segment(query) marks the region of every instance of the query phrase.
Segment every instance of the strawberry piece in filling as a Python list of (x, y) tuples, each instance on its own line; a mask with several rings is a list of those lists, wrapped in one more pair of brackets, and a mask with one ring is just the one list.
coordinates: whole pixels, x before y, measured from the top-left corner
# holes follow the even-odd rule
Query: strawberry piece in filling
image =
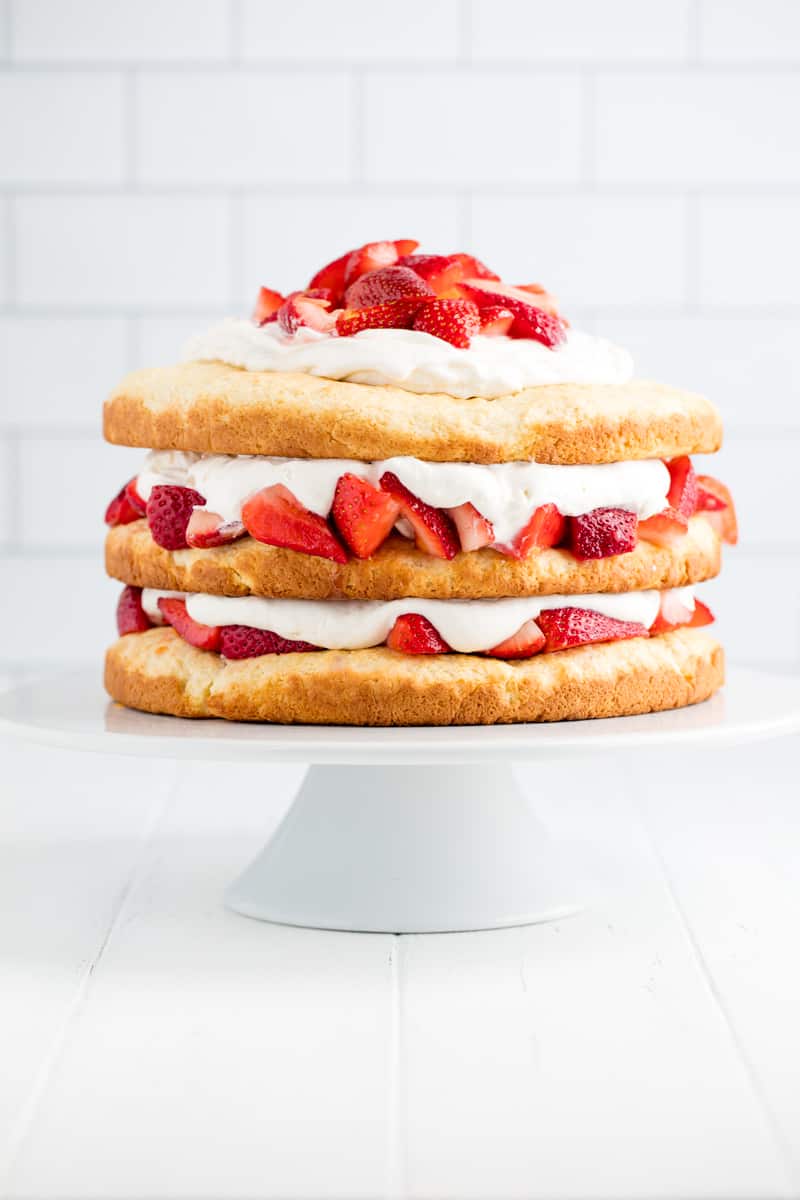
[(423, 615), (411, 613), (402, 615), (397, 618), (386, 640), (387, 647), (406, 654), (436, 654), (448, 652), (451, 648), (441, 637), (433, 625)]
[(193, 489), (176, 485), (157, 485), (152, 488), (146, 510), (148, 522), (153, 539), (158, 545), (168, 550), (184, 549), (188, 546), (186, 534), (193, 507), (205, 505), (205, 498)]
[(492, 523), (482, 516), (470, 502), (466, 502), (447, 510), (448, 514), (456, 527), (462, 551), (467, 552), (479, 549), (491, 545), (494, 541), (494, 529)]
[(226, 544), (235, 540), (245, 533), (244, 525), (239, 521), (224, 522), (220, 514), (196, 507), (192, 512), (186, 530), (186, 540), (189, 547), (196, 548), (209, 548)]
[(152, 623), (142, 607), (142, 588), (127, 585), (121, 592), (116, 609), (116, 622), (119, 635), (124, 636), (131, 633), (142, 632), (150, 628)]
[(488, 656), (512, 659), (528, 658), (544, 650), (546, 639), (535, 619), (530, 619), (513, 635), (486, 652)]
[(146, 514), (146, 505), (139, 495), (136, 486), (137, 478), (133, 477), (111, 501), (106, 510), (104, 518), (106, 524), (112, 526), (127, 524), (139, 519)]
[(339, 531), (352, 552), (359, 558), (369, 558), (389, 535), (400, 514), (401, 508), (399, 502), (387, 492), (375, 487), (367, 481), (351, 473), (345, 473), (338, 481), (333, 503), (332, 514)]
[(566, 520), (555, 505), (548, 503), (538, 507), (522, 530), (516, 535), (511, 543), (503, 544), (496, 544), (494, 548), (505, 555), (518, 559), (524, 559), (535, 550), (550, 548), (562, 541), (566, 530)]
[(459, 550), (459, 542), (455, 526), (446, 512), (428, 505), (408, 490), (392, 472), (385, 472), (380, 481), (381, 489), (393, 496), (400, 506), (402, 516), (409, 522), (413, 529), (417, 547), (434, 556), (444, 559), (452, 559)]
[(233, 660), (259, 656), (269, 654), (278, 654), (316, 651), (320, 648), (305, 642), (285, 639), (274, 633), (242, 625), (227, 625), (220, 628), (219, 651), (223, 657)]
[(695, 599), (694, 610), (689, 606), (673, 591), (664, 591), (662, 595), (658, 614), (650, 629), (651, 634), (668, 632), (681, 627), (700, 627), (713, 623), (714, 618), (709, 608), (701, 601)]
[(697, 492), (696, 511), (709, 522), (723, 541), (734, 546), (738, 540), (738, 526), (735, 509), (730, 491), (723, 483), (711, 476), (702, 475), (697, 477)]
[(216, 626), (208, 626), (195, 621), (188, 614), (185, 600), (178, 598), (163, 598), (158, 599), (158, 607), (165, 621), (172, 626), (182, 639), (198, 649), (210, 651), (218, 650), (220, 645), (220, 628)]
[(638, 637), (648, 637), (648, 629), (638, 622), (620, 621), (596, 612), (577, 608), (565, 608), (542, 611), (536, 620), (546, 639), (545, 649), (547, 653), (585, 644)]
[(635, 513), (618, 508), (598, 508), (586, 514), (570, 518), (570, 544), (573, 554), (580, 560), (598, 559), (628, 552), (635, 548), (637, 540), (637, 518)]
[(323, 517), (310, 511), (300, 504), (289, 490), (283, 484), (276, 484), (262, 489), (245, 502), (242, 508), (242, 521), (248, 532), (257, 540), (266, 544), (329, 559), (341, 563), (347, 562), (347, 554)]

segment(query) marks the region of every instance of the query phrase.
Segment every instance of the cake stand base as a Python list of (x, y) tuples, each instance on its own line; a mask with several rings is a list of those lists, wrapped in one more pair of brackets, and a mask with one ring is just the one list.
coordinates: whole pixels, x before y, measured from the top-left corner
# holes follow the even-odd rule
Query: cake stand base
[(327, 929), (380, 932), (437, 932), (488, 929), (545, 921), (571, 914), (580, 908), (579, 889), (560, 848), (555, 846), (536, 819), (508, 766), (428, 766), (312, 766), (293, 804), (265, 848), (227, 892), (227, 905), (239, 913), (271, 922)]

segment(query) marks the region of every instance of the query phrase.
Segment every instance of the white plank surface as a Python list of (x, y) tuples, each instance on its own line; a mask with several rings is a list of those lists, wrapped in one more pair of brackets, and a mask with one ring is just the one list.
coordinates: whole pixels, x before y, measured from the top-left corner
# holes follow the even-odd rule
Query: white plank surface
[[(45, 1200), (192, 1197), (523, 1197), (797, 1197), (798, 977), (793, 956), (800, 888), (793, 869), (800, 815), (786, 784), (797, 747), (784, 749), (757, 748), (728, 761), (725, 788), (713, 789), (721, 767), (713, 756), (698, 761), (698, 786), (665, 789), (675, 764), (648, 759), (640, 768), (620, 762), (606, 798), (599, 798), (594, 763), (577, 764), (566, 789), (562, 774), (529, 767), (523, 774), (545, 820), (595, 861), (601, 893), (590, 912), (557, 924), (484, 934), (397, 938), (282, 929), (236, 917), (221, 907), (222, 888), (258, 849), (299, 781), (300, 769), (197, 766), (183, 771), (176, 793), (165, 765), (20, 751), (6, 757), (0, 823), (0, 877), (1, 1197)], [(680, 775), (695, 778), (694, 760), (685, 758)]]

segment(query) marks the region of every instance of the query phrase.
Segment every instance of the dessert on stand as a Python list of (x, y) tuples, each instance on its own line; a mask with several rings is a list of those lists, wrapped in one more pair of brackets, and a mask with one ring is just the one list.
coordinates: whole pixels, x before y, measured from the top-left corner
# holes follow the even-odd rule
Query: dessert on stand
[(472, 254), (421, 254), (415, 241), (370, 242), (323, 266), (303, 288), (285, 295), (263, 287), (251, 319), (226, 321), (194, 339), (180, 365), (133, 372), (104, 405), (107, 440), (148, 450), (138, 474), (124, 485), (107, 510), (106, 570), (124, 585), (117, 613), (120, 638), (106, 656), (106, 687), (115, 701), (152, 713), (278, 723), (388, 726), (517, 723), (628, 715), (681, 707), (705, 700), (723, 684), (723, 651), (709, 630), (713, 616), (695, 588), (720, 570), (720, 541), (736, 542), (736, 518), (730, 494), (721, 481), (695, 472), (690, 455), (718, 450), (722, 425), (713, 405), (698, 395), (635, 379), (628, 352), (573, 328), (542, 284), (510, 285)]

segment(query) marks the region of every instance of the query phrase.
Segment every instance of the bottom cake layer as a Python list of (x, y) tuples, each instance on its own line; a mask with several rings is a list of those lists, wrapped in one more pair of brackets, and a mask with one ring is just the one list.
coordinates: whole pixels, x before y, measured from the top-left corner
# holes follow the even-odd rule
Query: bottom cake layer
[(170, 628), (160, 627), (124, 636), (106, 652), (105, 685), (112, 699), (135, 709), (184, 717), (208, 717), (287, 724), (373, 725), (465, 725), (553, 721), (632, 715), (692, 705), (710, 697), (724, 682), (723, 648), (705, 630), (682, 629), (648, 638), (581, 646), (524, 660), (508, 661), (461, 654), (410, 656), (385, 648), (276, 655), (230, 661), (188, 645)]

